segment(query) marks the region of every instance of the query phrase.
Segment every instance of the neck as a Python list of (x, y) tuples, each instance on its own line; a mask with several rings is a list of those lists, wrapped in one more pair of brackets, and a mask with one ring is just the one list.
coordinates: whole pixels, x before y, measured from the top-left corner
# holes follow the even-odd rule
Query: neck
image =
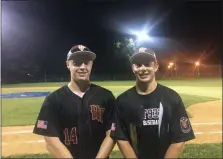
[(68, 85), (70, 89), (74, 92), (79, 94), (80, 93), (85, 93), (88, 89), (89, 88), (91, 83), (89, 82), (91, 81), (79, 81), (81, 82), (71, 80), (69, 84)]
[(142, 94), (140, 95), (144, 95), (149, 94), (155, 90), (157, 86), (157, 81), (156, 83), (155, 77), (152, 81), (148, 82), (144, 82), (136, 81), (136, 89), (137, 93)]

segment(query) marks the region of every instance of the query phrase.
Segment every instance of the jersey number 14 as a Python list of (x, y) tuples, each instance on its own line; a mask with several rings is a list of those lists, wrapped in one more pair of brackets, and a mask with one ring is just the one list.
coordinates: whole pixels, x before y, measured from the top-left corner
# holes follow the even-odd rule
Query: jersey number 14
[(70, 132), (70, 135), (69, 132), (68, 128), (65, 128), (64, 132), (65, 138), (65, 143), (66, 145), (70, 145), (70, 143), (74, 144), (78, 144), (77, 135), (76, 127), (73, 127)]

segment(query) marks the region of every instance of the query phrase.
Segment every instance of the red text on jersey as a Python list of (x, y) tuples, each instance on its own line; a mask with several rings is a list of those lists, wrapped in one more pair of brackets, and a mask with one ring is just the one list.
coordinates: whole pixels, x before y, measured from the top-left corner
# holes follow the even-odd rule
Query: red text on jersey
[(77, 130), (76, 127), (73, 127), (70, 131), (70, 135), (69, 132), (68, 128), (65, 128), (64, 131), (64, 135), (65, 139), (64, 137), (65, 140), (64, 141), (66, 145), (74, 144), (78, 144), (77, 134)]
[(100, 108), (100, 106), (98, 105), (90, 105), (92, 117), (92, 120), (97, 120), (99, 122), (103, 123), (103, 116), (105, 109), (106, 108)]

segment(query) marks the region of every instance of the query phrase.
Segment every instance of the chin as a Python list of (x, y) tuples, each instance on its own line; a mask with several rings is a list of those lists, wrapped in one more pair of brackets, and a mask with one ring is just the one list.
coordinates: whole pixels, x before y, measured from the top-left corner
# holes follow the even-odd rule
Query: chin
[(153, 79), (153, 77), (151, 76), (146, 77), (148, 78), (142, 78), (138, 77), (138, 81), (144, 83), (150, 83)]
[(79, 81), (89, 81), (89, 79), (87, 78), (79, 78)]
[(87, 77), (78, 77), (77, 76), (76, 81), (81, 81), (79, 82), (84, 81), (82, 82), (86, 81), (89, 81), (89, 78)]
[(138, 81), (143, 83), (147, 83), (151, 81), (151, 79), (138, 79)]

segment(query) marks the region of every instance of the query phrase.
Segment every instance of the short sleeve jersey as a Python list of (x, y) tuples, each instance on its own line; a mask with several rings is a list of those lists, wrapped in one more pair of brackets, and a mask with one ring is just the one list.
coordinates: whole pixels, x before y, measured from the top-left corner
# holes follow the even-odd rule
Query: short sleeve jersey
[[(139, 158), (164, 158), (165, 153), (168, 147), (171, 143), (175, 143), (189, 140), (194, 139), (194, 134), (192, 129), (182, 100), (178, 94), (174, 91), (162, 85), (158, 84), (155, 90), (151, 93), (147, 95), (141, 95), (137, 93), (135, 87), (128, 90), (122, 94), (117, 98), (117, 109), (115, 115), (115, 120), (113, 124), (111, 133), (111, 137), (118, 140), (128, 140), (132, 146)], [(167, 141), (167, 146), (162, 143), (161, 136), (163, 130), (160, 125), (165, 125), (165, 134), (165, 141)], [(168, 113), (169, 117), (164, 119)], [(166, 150), (160, 152), (161, 148)]]
[(44, 101), (37, 119), (33, 132), (40, 135), (52, 137), (58, 137), (62, 143), (66, 146), (71, 153), (74, 158), (95, 158), (104, 139), (106, 135), (106, 131), (111, 128), (111, 119), (114, 107), (115, 98), (112, 93), (108, 90), (96, 85), (92, 84), (90, 88), (85, 94), (83, 98), (81, 98), (73, 93), (68, 87), (67, 85), (64, 86), (47, 96)]

